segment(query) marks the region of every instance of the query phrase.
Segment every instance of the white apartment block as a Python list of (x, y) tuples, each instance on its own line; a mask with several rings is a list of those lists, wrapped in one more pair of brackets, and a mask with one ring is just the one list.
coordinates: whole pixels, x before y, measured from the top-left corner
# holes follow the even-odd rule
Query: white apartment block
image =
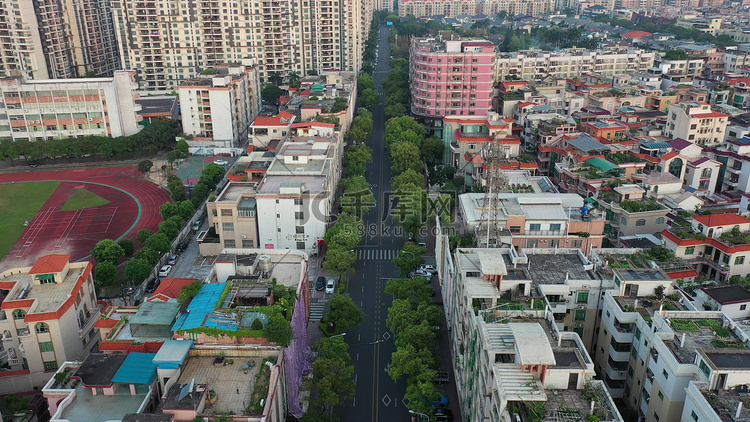
[[(518, 257), (512, 249), (488, 249), (458, 249), (448, 262), (449, 268), (442, 276), (446, 314), (451, 335), (451, 360), (454, 366), (459, 402), (465, 420), (482, 420), (494, 422), (520, 420), (518, 414), (527, 414), (531, 402), (544, 402), (549, 420), (563, 420), (567, 417), (583, 420), (590, 414), (596, 415), (600, 421), (618, 421), (623, 420), (601, 381), (593, 381), (593, 362), (577, 333), (558, 331), (544, 298), (522, 304), (509, 300), (506, 294), (507, 290), (528, 296), (532, 291), (531, 280), (523, 275), (523, 264), (518, 268), (511, 263)], [(592, 405), (585, 395), (595, 391), (598, 397)]]
[[(723, 179), (719, 181), (716, 190), (718, 192), (729, 191), (733, 190), (748, 193), (750, 192), (750, 137), (744, 137), (741, 139), (728, 139), (722, 144), (708, 150), (710, 154), (716, 160), (723, 164)], [(742, 212), (750, 211), (749, 209), (743, 208)]]
[(468, 15), (485, 14), (493, 16), (502, 11), (506, 11), (509, 16), (520, 14), (531, 16), (540, 16), (555, 10), (555, 0), (539, 0), (523, 1), (501, 0), (474, 0), (470, 1), (456, 0), (441, 1), (423, 0), (400, 0), (398, 9), (399, 16), (403, 17), (413, 15), (418, 18), (423, 16), (444, 15), (448, 17), (456, 17), (460, 15)]
[(93, 264), (89, 262), (70, 262), (70, 255), (48, 255), (39, 258), (32, 267), (16, 268), (0, 273), (0, 331), (4, 351), (7, 355), (9, 370), (0, 371), (0, 394), (39, 389), (66, 360), (84, 356), (99, 344), (100, 336), (95, 324), (100, 315), (93, 280)]
[(703, 102), (683, 102), (671, 105), (667, 110), (668, 114), (667, 118), (667, 122), (663, 130), (665, 136), (673, 139), (680, 138), (702, 146), (710, 146), (723, 142), (729, 119), (727, 114), (711, 110), (711, 105), (704, 103)]
[(495, 75), (495, 80), (503, 80), (505, 75), (512, 74), (528, 81), (540, 81), (547, 78), (571, 78), (578, 77), (585, 72), (605, 76), (611, 76), (628, 72), (645, 72), (654, 65), (655, 53), (638, 49), (631, 49), (622, 51), (612, 50), (593, 51), (577, 49), (568, 49), (556, 52), (536, 51), (524, 51), (509, 53), (500, 53), (496, 56)]
[(120, 69), (118, 56), (110, 10), (110, 2), (105, 0), (76, 1), (72, 0), (52, 1), (0, 0), (0, 77), (24, 77), (30, 79), (63, 79), (83, 76), (88, 72), (103, 76), (111, 76), (116, 69)]
[(196, 78), (182, 83), (178, 90), (180, 98), (183, 132), (205, 140), (215, 147), (239, 147), (246, 140), (249, 127), (260, 111), (261, 103), (259, 68), (249, 59), (245, 59), (246, 65), (230, 65), (213, 67), (210, 74), (201, 74)]
[(112, 6), (122, 58), (123, 67), (136, 69), (140, 86), (144, 90), (175, 90), (180, 81), (193, 78), (198, 70), (224, 63), (235, 63), (245, 58), (255, 57), (261, 66), (261, 79), (266, 82), (274, 71), (286, 79), (291, 71), (301, 76), (311, 71), (342, 70), (358, 72), (362, 64), (362, 57), (372, 18), (373, 0), (346, 2), (339, 0), (264, 0), (257, 2), (221, 2), (217, 0), (202, 0), (189, 4), (176, 0), (155, 1), (151, 0), (124, 1), (114, 0)]
[[(596, 367), (614, 397), (621, 397), (627, 407), (636, 411), (640, 420), (647, 422), (670, 421), (700, 422), (726, 420), (716, 417), (718, 400), (710, 400), (713, 406), (700, 399), (701, 393), (710, 389), (714, 395), (739, 397), (736, 386), (747, 384), (750, 353), (745, 344), (748, 340), (744, 325), (732, 320), (723, 312), (686, 309), (681, 302), (690, 303), (682, 293), (679, 300), (614, 296), (607, 291), (604, 298), (600, 344), (610, 343), (608, 348), (602, 346), (597, 352)], [(725, 408), (721, 414), (735, 414), (737, 400), (734, 408)], [(731, 420), (748, 421), (748, 412), (743, 417)], [(695, 382), (701, 383), (696, 390)]]
[(316, 251), (325, 234), (328, 224), (341, 171), (341, 153), (338, 139), (325, 138), (308, 142), (288, 142), (283, 145), (258, 186), (256, 196), (259, 247), (266, 249), (298, 249), (309, 253)]
[(131, 135), (138, 132), (141, 127), (138, 123), (143, 119), (138, 113), (142, 107), (135, 102), (138, 98), (132, 71), (116, 71), (113, 77), (106, 78), (37, 80), (24, 80), (20, 78), (4, 79), (0, 81), (0, 137), (16, 140), (28, 140), (83, 137), (90, 135), (111, 136), (115, 137)]

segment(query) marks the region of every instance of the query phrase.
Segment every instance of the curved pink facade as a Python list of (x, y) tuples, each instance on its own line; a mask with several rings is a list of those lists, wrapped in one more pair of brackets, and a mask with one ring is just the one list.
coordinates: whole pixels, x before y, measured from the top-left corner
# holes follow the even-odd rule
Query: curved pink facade
[(453, 115), (465, 116), (472, 115), (485, 115), (490, 111), (494, 84), (493, 75), (495, 60), (495, 45), (485, 40), (448, 41), (421, 38), (413, 40), (410, 55), (411, 109), (413, 114), (430, 118), (440, 118)]

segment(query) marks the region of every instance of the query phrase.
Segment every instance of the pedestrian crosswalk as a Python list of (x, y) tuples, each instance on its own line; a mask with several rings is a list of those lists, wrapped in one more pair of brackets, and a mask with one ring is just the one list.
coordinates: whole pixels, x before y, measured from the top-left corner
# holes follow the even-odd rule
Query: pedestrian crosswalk
[(356, 252), (356, 256), (358, 260), (391, 260), (398, 256), (400, 251), (397, 249), (390, 250), (386, 249), (357, 249)]
[(320, 321), (324, 314), (326, 306), (328, 302), (327, 300), (321, 300), (319, 301), (313, 300), (310, 305), (310, 321), (315, 322)]

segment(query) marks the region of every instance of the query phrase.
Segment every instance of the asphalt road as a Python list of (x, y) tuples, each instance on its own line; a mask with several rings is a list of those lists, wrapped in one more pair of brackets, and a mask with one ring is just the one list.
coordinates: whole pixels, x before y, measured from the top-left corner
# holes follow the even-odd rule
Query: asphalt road
[(395, 350), (394, 337), (386, 325), (387, 311), (394, 297), (383, 293), (387, 279), (399, 277), (398, 270), (390, 260), (394, 253), (402, 248), (405, 238), (402, 234), (396, 232), (396, 226), (386, 214), (392, 175), (389, 155), (385, 150), (384, 129), (385, 125), (384, 106), (384, 92), (381, 85), (389, 70), (390, 47), (388, 43), (389, 28), (381, 24), (377, 66), (373, 76), (382, 101), (369, 110), (373, 113), (374, 129), (367, 143), (373, 148), (373, 162), (369, 167), (366, 175), (373, 188), (373, 193), (377, 199), (377, 206), (370, 209), (365, 218), (366, 233), (357, 251), (358, 259), (355, 265), (355, 273), (350, 279), (348, 291), (355, 303), (359, 304), (365, 315), (364, 323), (348, 331), (345, 338), (350, 348), (356, 376), (356, 390), (354, 398), (335, 410), (341, 421), (386, 421), (390, 422), (409, 421), (408, 403), (404, 403), (405, 379), (394, 381), (387, 372), (391, 361), (391, 355)]

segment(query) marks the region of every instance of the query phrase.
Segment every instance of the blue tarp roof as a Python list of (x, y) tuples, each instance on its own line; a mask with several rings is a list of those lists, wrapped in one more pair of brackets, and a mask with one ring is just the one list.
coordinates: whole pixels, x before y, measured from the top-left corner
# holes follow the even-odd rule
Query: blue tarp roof
[(187, 312), (180, 315), (172, 328), (172, 331), (186, 330), (196, 328), (203, 326), (207, 314), (212, 313), (217, 305), (228, 283), (212, 283), (208, 284), (204, 284), (196, 296), (191, 301), (187, 308)]
[(666, 149), (671, 148), (670, 144), (666, 142), (652, 142), (650, 143), (644, 143), (640, 145), (644, 147), (644, 148), (651, 149)]
[(154, 353), (145, 353), (131, 352), (127, 357), (111, 381), (118, 383), (151, 385), (156, 378), (157, 367), (153, 360), (156, 354)]
[(189, 350), (194, 347), (193, 340), (178, 340), (170, 339), (165, 342), (153, 358), (153, 361), (156, 365), (166, 369), (174, 369), (183, 363), (188, 354)]
[(601, 143), (592, 137), (588, 135), (583, 135), (578, 138), (567, 140), (568, 144), (572, 146), (585, 152), (585, 151), (598, 150), (609, 149), (607, 146)]

